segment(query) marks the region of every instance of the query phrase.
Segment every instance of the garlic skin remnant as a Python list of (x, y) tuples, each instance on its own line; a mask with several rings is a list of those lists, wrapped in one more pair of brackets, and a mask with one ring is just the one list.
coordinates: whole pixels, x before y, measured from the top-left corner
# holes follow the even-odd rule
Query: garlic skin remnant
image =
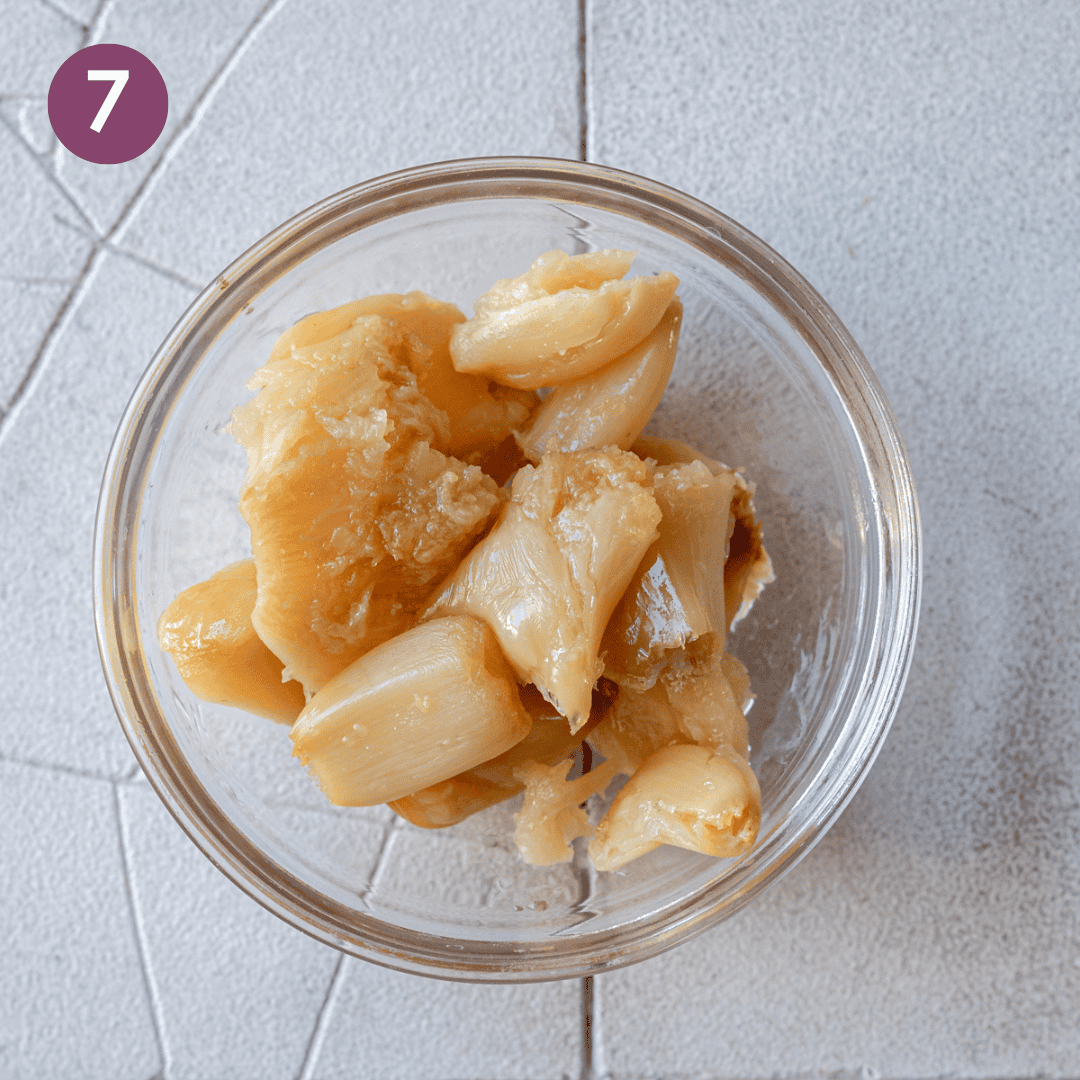
[(347, 806), (369, 806), (395, 800), (496, 757), (524, 739), (532, 722), (521, 703), (514, 678), (489, 627), (470, 616), (450, 616), (421, 624), (372, 649), (327, 683), (308, 703), (289, 732), (298, 758), (312, 771), (332, 804)]

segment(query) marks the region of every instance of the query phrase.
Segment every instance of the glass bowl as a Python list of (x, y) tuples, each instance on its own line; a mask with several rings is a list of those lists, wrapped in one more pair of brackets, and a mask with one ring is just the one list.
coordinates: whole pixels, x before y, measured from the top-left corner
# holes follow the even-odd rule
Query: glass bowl
[[(358, 185), (303, 212), (251, 248), (203, 291), (160, 347), (133, 395), (110, 453), (98, 510), (95, 553), (97, 628), (105, 672), (120, 720), (148, 779), (187, 834), (237, 885), (287, 922), (345, 952), (401, 970), (463, 980), (522, 981), (585, 975), (639, 961), (677, 944), (734, 913), (805, 855), (849, 801), (879, 751), (899, 701), (915, 634), (920, 578), (918, 511), (905, 451), (884, 394), (854, 341), (817, 293), (775, 252), (725, 215), (668, 187), (604, 167), (544, 159), (480, 159), (415, 168)], [(573, 253), (606, 247), (638, 250), (633, 273), (676, 272), (685, 312), (677, 368), (647, 432), (672, 436), (747, 472), (777, 577), (733, 635), (729, 648), (748, 666), (756, 699), (749, 714), (753, 765), (760, 780), (764, 810), (758, 846), (738, 860), (717, 860), (665, 846), (613, 873), (596, 873), (581, 852), (567, 865), (535, 869), (520, 862), (510, 836), (520, 796), (445, 830), (425, 831), (399, 821), (387, 808), (333, 808), (295, 759), (286, 727), (193, 697), (156, 641), (157, 618), (178, 592), (249, 552), (247, 529), (236, 508), (246, 457), (225, 429), (234, 406), (251, 397), (244, 385), (281, 332), (304, 316), (368, 294), (419, 289), (471, 311), (471, 302), (498, 278), (521, 273), (537, 255), (556, 246)]]

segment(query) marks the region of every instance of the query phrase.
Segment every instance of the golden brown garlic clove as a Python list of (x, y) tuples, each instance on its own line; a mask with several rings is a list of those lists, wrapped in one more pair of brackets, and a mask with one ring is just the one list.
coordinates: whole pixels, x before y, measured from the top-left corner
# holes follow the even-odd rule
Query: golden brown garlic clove
[(492, 517), (502, 498), (493, 481), (480, 471), (442, 453), (448, 442), (447, 417), (421, 394), (411, 368), (408, 338), (402, 327), (375, 316), (362, 316), (337, 336), (304, 348), (289, 349), (260, 369), (248, 384), (257, 396), (233, 412), (232, 435), (248, 450), (249, 468), (241, 493), (240, 510), (251, 528), (252, 550), (258, 572), (258, 598), (251, 618), (257, 634), (284, 663), (287, 676), (301, 680), (309, 697), (360, 654), (412, 625), (415, 610), (432, 586), (455, 566)]
[(589, 736), (590, 745), (607, 759), (616, 763), (620, 772), (631, 774), (650, 756), (663, 747), (679, 743), (694, 743), (715, 748), (727, 744), (745, 759), (748, 749), (748, 726), (744, 712), (749, 703), (749, 681), (744, 666), (735, 658), (723, 652), (717, 635), (710, 634), (670, 654), (654, 685), (642, 691), (622, 688), (607, 718)]
[(422, 394), (448, 417), (449, 431), (445, 452), (470, 464), (477, 464), (515, 429), (526, 422), (539, 400), (534, 393), (502, 386), (480, 376), (459, 373), (453, 366), (449, 350), (450, 337), (455, 327), (466, 320), (457, 306), (440, 301), (416, 290), (407, 294), (381, 294), (360, 299), (330, 310), (309, 315), (279, 337), (270, 355), (272, 364), (346, 332), (358, 318), (376, 316), (402, 329), (407, 363)]
[(674, 365), (682, 317), (682, 303), (676, 298), (671, 302), (657, 326), (637, 345), (605, 367), (581, 378), (555, 387), (535, 412), (527, 425), (518, 433), (518, 441), (527, 457), (535, 463), (543, 453), (554, 450), (565, 451), (613, 446), (628, 450), (648, 422), (663, 395)]
[(256, 602), (256, 569), (252, 559), (234, 563), (177, 595), (159, 619), (158, 632), (161, 647), (171, 655), (189, 690), (204, 700), (236, 707), (290, 725), (305, 705), (303, 687), (296, 681), (282, 682), (283, 664), (257, 636), (250, 617)]
[(757, 838), (761, 814), (760, 789), (749, 764), (729, 747), (714, 748), (679, 743), (656, 751), (635, 773), (616, 796), (589, 844), (589, 853), (597, 870), (613, 870), (665, 843), (713, 856), (734, 857), (750, 849)]
[(631, 252), (605, 251), (572, 256), (557, 250), (542, 255), (524, 275), (499, 281), (474, 303), (475, 317), (454, 328), (449, 348), (457, 371), (485, 375), (498, 382), (525, 389), (551, 386), (577, 379), (605, 366), (637, 345), (659, 322), (679, 282), (671, 272), (621, 281), (634, 256)]
[(589, 716), (593, 686), (604, 670), (597, 653), (604, 627), (655, 533), (661, 515), (651, 490), (650, 471), (636, 456), (616, 450), (546, 454), (539, 465), (522, 468), (513, 479), (510, 502), (505, 505), (496, 525), (440, 587), (424, 616), (456, 612), (476, 615), (490, 623), (520, 681), (534, 683), (570, 722), (571, 731), (581, 728)]

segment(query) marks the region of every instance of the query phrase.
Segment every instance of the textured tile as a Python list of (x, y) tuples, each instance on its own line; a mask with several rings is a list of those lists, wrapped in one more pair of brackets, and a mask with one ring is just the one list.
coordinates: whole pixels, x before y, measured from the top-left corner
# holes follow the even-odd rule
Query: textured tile
[(43, 159), (55, 148), (56, 140), (49, 120), (46, 96), (38, 94), (5, 98), (0, 97), (0, 114), (6, 119), (13, 130), (36, 155)]
[(443, 982), (393, 972), (358, 961), (349, 960), (325, 1025), (325, 1033), (310, 1075), (313, 1080), (351, 1080), (359, 1076), (377, 1076), (384, 1080), (526, 1080), (556, 1080), (581, 1074), (581, 990), (579, 981), (505, 987)]
[[(675, 954), (600, 981), (601, 1035), (614, 1076), (746, 1077), (867, 1068), (885, 1076), (1075, 1075), (1080, 1023), (1080, 737), (1078, 733), (1080, 460), (1075, 451), (1080, 341), (1080, 220), (1075, 211), (1080, 141), (1072, 116), (1080, 21), (1074, 4), (1046, 4), (1036, 15), (1007, 5), (837, 3), (813, 7), (682, 4), (665, 10), (595, 0), (590, 31), (592, 157), (653, 176), (715, 204), (773, 244), (821, 290), (863, 347), (895, 406), (912, 460), (923, 513), (925, 592), (918, 644), (903, 706), (878, 764), (837, 828), (791, 879), (739, 918)], [(641, 1020), (659, 1007), (672, 1019), (654, 1039)]]
[(0, 274), (9, 279), (73, 279), (84, 263), (90, 248), (90, 242), (70, 226), (79, 222), (78, 212), (50, 180), (31, 148), (25, 144), (4, 124), (0, 122), (0, 175), (3, 179), (4, 197), (0, 201)]
[[(894, 828), (895, 805), (874, 774), (836, 827), (798, 870), (735, 918), (663, 957), (597, 979), (598, 1021), (605, 1070), (615, 1077), (759, 1078), (836, 1072), (887, 1077), (1075, 1076), (1080, 1010), (1080, 860), (1045, 847), (1027, 865), (998, 848), (953, 853), (925, 836)], [(1058, 842), (1077, 848), (1077, 829), (1058, 832)]]
[(110, 442), (131, 392), (158, 345), (192, 298), (188, 290), (130, 261), (108, 255), (58, 338), (22, 408), (6, 420), (0, 445), (0, 557), (0, 605), (7, 629), (0, 664), (6, 704), (0, 718), (0, 742), (9, 756), (121, 776), (134, 762), (109, 700), (97, 651), (93, 617), (91, 569), (93, 526), (98, 491)]
[(148, 151), (131, 162), (108, 166), (85, 162), (61, 148), (57, 160), (57, 173), (74, 194), (100, 232), (108, 231), (158, 160), (171, 137), (194, 102), (240, 40), (266, 0), (236, 0), (225, 5), (208, 0), (194, 0), (178, 5), (119, 0), (107, 9), (96, 35), (97, 40), (122, 43), (143, 53), (159, 68), (169, 93), (169, 116), (162, 134)]
[(426, 2), (398, 5), (356, 5), (344, 0), (321, 0), (311, 3), (288, 3), (263, 26), (134, 220), (124, 243), (196, 280), (207, 281), (264, 234), (310, 204), (345, 187), (392, 170), (444, 159), (491, 154), (538, 154), (578, 157), (578, 6), (568, 0), (554, 0), (539, 7), (524, 0), (490, 0), (465, 6)]
[(0, 762), (0, 862), (4, 884), (0, 890), (0, 946), (4, 959), (0, 967), (0, 1075), (7, 1080), (75, 1080), (82, 1077), (147, 1080), (161, 1065), (126, 892), (112, 788), (110, 784)]
[(298, 1075), (339, 955), (288, 926), (240, 891), (203, 856), (177, 826), (155, 794), (144, 786), (124, 785), (121, 795), (122, 814), (130, 847), (133, 894), (147, 945), (148, 964), (159, 1005), (170, 1080), (289, 1080)]
[(85, 27), (90, 25), (95, 15), (102, 6), (104, 0), (48, 0), (54, 8), (67, 14), (75, 23)]
[(4, 408), (14, 395), (39, 345), (71, 288), (70, 284), (46, 282), (27, 282), (0, 278), (0, 322), (5, 328), (5, 335), (0, 340), (0, 409)]
[(0, 71), (0, 98), (12, 95), (47, 94), (53, 75), (66, 58), (80, 47), (82, 32), (76, 22), (37, 0), (6, 0), (0, 7), (0, 15), (3, 19), (3, 37), (11, 46), (4, 49), (4, 62)]
[[(878, 764), (842, 820), (800, 868), (736, 919), (655, 961), (598, 979), (598, 1076), (732, 1080), (838, 1072), (887, 1077), (1076, 1077), (1080, 1020), (1080, 725), (1079, 459), (1073, 446), (1080, 407), (1076, 90), (1080, 15), (1068, 0), (1032, 5), (833, 0), (817, 5), (590, 1), (590, 139), (593, 159), (654, 176), (708, 200), (771, 242), (821, 290), (867, 352), (896, 409), (911, 452), (924, 516), (926, 589), (920, 640), (904, 703)], [(480, 152), (578, 155), (577, 3), (364, 6), (287, 0), (256, 36), (156, 181), (124, 242), (195, 280), (206, 280), (270, 228), (325, 194), (393, 168)], [(90, 531), (100, 472), (117, 417), (146, 360), (192, 295), (174, 282), (108, 257), (20, 410), (0, 434), (0, 674), (7, 692), (0, 727), (4, 754), (116, 775), (132, 763), (100, 677), (89, 605)], [(134, 943), (108, 784), (0, 763), (0, 941), (0, 1076), (150, 1078), (161, 1065)], [(298, 1075), (335, 959), (257, 908), (201, 858), (141, 781), (122, 786), (136, 885), (170, 1060), (167, 1077)], [(580, 1069), (580, 984), (494, 989), (431, 983), (350, 961), (343, 969), (305, 1076), (578, 1076)], [(0, 351), (1, 405), (90, 250), (86, 239), (56, 221), (78, 215), (33, 158), (50, 144), (43, 97), (56, 65), (79, 46), (81, 29), (52, 7), (89, 22), (97, 0), (5, 0), (0, 102), (0, 316), (9, 328)], [(117, 0), (100, 33), (144, 50), (164, 71), (176, 124), (252, 18), (257, 5), (166, 5)], [(93, 167), (64, 156), (60, 175), (101, 228), (112, 222), (162, 150), (127, 166)], [(335, 816), (312, 808), (309, 791), (287, 787), (279, 796), (294, 825), (339, 842)]]

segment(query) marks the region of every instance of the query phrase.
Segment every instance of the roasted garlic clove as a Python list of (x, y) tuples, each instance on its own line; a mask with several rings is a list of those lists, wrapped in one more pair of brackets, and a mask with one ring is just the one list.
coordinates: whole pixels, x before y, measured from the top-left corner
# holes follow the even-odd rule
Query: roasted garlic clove
[(672, 651), (709, 633), (716, 635), (722, 648), (727, 626), (723, 577), (717, 570), (724, 565), (734, 519), (730, 511), (737, 475), (726, 470), (715, 476), (704, 463), (697, 461), (684, 464), (657, 467), (654, 477), (654, 491), (662, 514), (658, 537), (644, 557), (605, 630), (601, 648), (608, 677), (630, 689), (643, 691), (653, 684)]
[(485, 375), (503, 384), (526, 389), (555, 385), (582, 377), (605, 366), (637, 345), (659, 322), (679, 282), (671, 272), (621, 281), (633, 258), (633, 252), (605, 251), (575, 256), (556, 250), (541, 256), (524, 275), (500, 281), (474, 303), (475, 317), (454, 328), (449, 348), (457, 371)]
[(516, 429), (526, 422), (539, 401), (534, 393), (502, 386), (483, 377), (455, 371), (448, 346), (453, 329), (466, 318), (457, 307), (416, 291), (405, 294), (384, 294), (367, 297), (324, 312), (309, 315), (279, 337), (271, 353), (271, 363), (292, 357), (298, 352), (331, 339), (346, 331), (359, 317), (378, 316), (403, 330), (406, 359), (422, 394), (448, 417), (449, 431), (445, 452), (470, 464), (483, 465), (485, 457)]
[(709, 634), (676, 651), (660, 675), (659, 682), (676, 714), (679, 728), (691, 742), (711, 747), (728, 746), (745, 759), (748, 754), (748, 725), (744, 713), (749, 704), (749, 679), (745, 668), (735, 657), (723, 652), (723, 640), (719, 635)]
[(453, 616), (424, 623), (371, 650), (330, 681), (311, 699), (292, 727), (294, 754), (310, 769), (333, 804), (367, 806), (398, 799), (496, 757), (524, 738), (532, 724), (519, 699), (515, 680), (490, 629), (482, 621), (466, 616)]
[(748, 725), (743, 712), (750, 702), (749, 683), (745, 668), (737, 659), (723, 652), (717, 635), (710, 634), (670, 654), (655, 684), (641, 692), (622, 687), (608, 717), (588, 736), (590, 744), (607, 759), (615, 762), (621, 772), (631, 774), (658, 749), (679, 743), (693, 743), (712, 747), (729, 746), (745, 759), (748, 751)]
[(361, 653), (413, 625), (414, 612), (433, 585), (454, 568), (493, 515), (502, 498), (493, 481), (478, 469), (446, 456), (448, 418), (422, 395), (410, 366), (406, 331), (377, 316), (363, 316), (335, 338), (283, 354), (260, 369), (248, 384), (258, 395), (233, 413), (232, 434), (248, 450), (249, 464), (239, 507), (251, 530), (252, 550), (258, 572), (258, 597), (251, 619), (258, 635), (285, 664), (286, 675), (302, 682), (309, 698)]
[(617, 450), (546, 454), (539, 465), (522, 468), (513, 479), (510, 498), (493, 530), (476, 546), (436, 593), (425, 614), (469, 613), (487, 620), (521, 682), (532, 682), (569, 721), (572, 732), (582, 727), (589, 716), (593, 688), (604, 669), (598, 651), (604, 627), (655, 533), (661, 515), (651, 490), (650, 471), (636, 456)]
[(256, 573), (254, 561), (249, 559), (229, 565), (206, 580), (179, 593), (162, 615), (158, 624), (159, 643), (171, 655), (182, 678), (191, 691), (204, 700), (236, 707), (290, 725), (305, 705), (303, 688), (297, 681), (282, 682), (283, 664), (257, 636), (250, 617), (256, 602)]
[(644, 459), (651, 459), (661, 466), (693, 462), (703, 463), (717, 478), (726, 474), (735, 477), (731, 508), (733, 521), (724, 569), (725, 615), (727, 628), (744, 618), (766, 585), (775, 579), (771, 561), (762, 541), (762, 524), (756, 517), (753, 505), (754, 484), (747, 482), (738, 470), (733, 470), (676, 439), (641, 437), (633, 446), (633, 452)]
[(663, 395), (674, 365), (682, 317), (682, 303), (674, 298), (655, 328), (637, 345), (607, 366), (584, 377), (555, 387), (518, 435), (518, 441), (527, 457), (535, 463), (543, 453), (615, 446), (627, 451), (648, 422)]
[(566, 779), (573, 764), (571, 759), (549, 766), (528, 762), (515, 770), (515, 776), (526, 786), (522, 809), (515, 817), (514, 841), (524, 860), (531, 865), (550, 865), (572, 861), (573, 853), (571, 845), (574, 838), (592, 835), (593, 829), (582, 803), (607, 787), (616, 774), (614, 768), (609, 762), (571, 781)]
[(588, 739), (589, 745), (606, 760), (612, 762), (619, 773), (631, 775), (654, 753), (663, 747), (692, 741), (681, 728), (677, 711), (672, 706), (662, 684), (658, 683), (642, 692), (621, 688), (618, 698), (607, 718), (590, 733)]
[(588, 722), (574, 734), (570, 732), (565, 718), (530, 684), (519, 688), (522, 704), (532, 720), (532, 728), (523, 740), (504, 753), (467, 771), (390, 803), (391, 808), (414, 825), (427, 828), (438, 828), (450, 826), (483, 809), (516, 795), (524, 788), (524, 782), (516, 778), (514, 769), (531, 761), (548, 766), (571, 757), (590, 732), (607, 716), (618, 691), (616, 685), (602, 678), (593, 692), (592, 708)]
[(734, 857), (750, 849), (757, 838), (761, 814), (760, 792), (756, 778), (746, 761), (729, 747), (712, 748), (681, 743), (658, 750), (635, 773), (616, 796), (589, 844), (589, 853), (597, 870), (613, 870), (665, 843), (712, 856)]

